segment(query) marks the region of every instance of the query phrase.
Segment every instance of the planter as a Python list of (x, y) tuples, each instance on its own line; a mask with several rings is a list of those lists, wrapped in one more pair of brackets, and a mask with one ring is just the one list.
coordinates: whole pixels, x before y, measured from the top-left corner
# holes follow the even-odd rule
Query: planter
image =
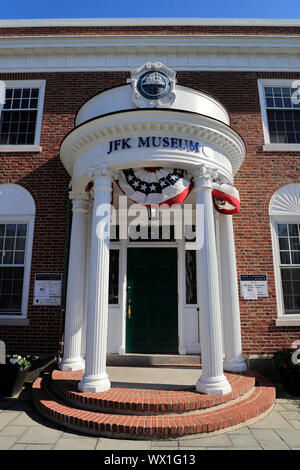
[(281, 369), (279, 371), (282, 381), (282, 383), (286, 391), (295, 396), (300, 397), (300, 370), (291, 370)]
[(11, 397), (15, 395), (20, 392), (24, 384), (27, 374), (29, 370), (29, 367), (22, 369), (17, 365), (7, 364), (0, 364), (0, 397)]

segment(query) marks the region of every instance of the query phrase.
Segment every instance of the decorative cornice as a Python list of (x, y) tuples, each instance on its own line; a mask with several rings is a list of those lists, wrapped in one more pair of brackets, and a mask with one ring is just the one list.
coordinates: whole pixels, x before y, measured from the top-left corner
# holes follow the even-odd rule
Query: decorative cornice
[(225, 155), (231, 163), (233, 173), (236, 173), (243, 161), (245, 154), (245, 146), (240, 136), (228, 126), (223, 123), (207, 117), (190, 113), (184, 113), (177, 111), (151, 110), (140, 110), (114, 114), (101, 118), (97, 118), (87, 122), (76, 128), (66, 137), (62, 143), (60, 153), (63, 164), (69, 173), (73, 174), (73, 167), (77, 158), (93, 146), (100, 145), (115, 138), (118, 139), (124, 136), (146, 134), (160, 135), (167, 132), (173, 135), (180, 135), (186, 138), (201, 142), (207, 146), (211, 146), (218, 151)]
[(227, 70), (296, 71), (300, 70), (300, 36), (241, 35), (142, 35), (136, 35), (54, 36), (0, 37), (0, 69), (4, 72), (69, 71), (133, 70), (149, 60), (149, 55), (153, 57), (155, 50), (155, 60), (170, 65), (175, 70)]

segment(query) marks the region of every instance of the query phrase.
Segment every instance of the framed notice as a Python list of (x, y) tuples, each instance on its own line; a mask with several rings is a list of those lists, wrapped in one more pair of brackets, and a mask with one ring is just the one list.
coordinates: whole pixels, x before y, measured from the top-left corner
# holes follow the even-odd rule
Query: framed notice
[(241, 296), (245, 299), (254, 300), (258, 298), (264, 297), (268, 297), (268, 286), (267, 275), (263, 274), (244, 274), (240, 276), (240, 284)]
[(52, 274), (40, 273), (35, 275), (34, 290), (34, 296), (33, 305), (52, 306), (56, 306), (61, 305), (62, 276), (62, 274)]

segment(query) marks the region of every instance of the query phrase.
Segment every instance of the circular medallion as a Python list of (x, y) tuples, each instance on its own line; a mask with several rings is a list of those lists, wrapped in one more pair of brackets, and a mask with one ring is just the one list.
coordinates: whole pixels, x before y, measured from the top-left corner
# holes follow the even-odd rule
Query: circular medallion
[(147, 99), (152, 100), (158, 100), (166, 96), (170, 92), (171, 88), (171, 84), (170, 80), (167, 75), (162, 72), (158, 71), (148, 71), (143, 74), (140, 77), (137, 84), (137, 89), (141, 96)]

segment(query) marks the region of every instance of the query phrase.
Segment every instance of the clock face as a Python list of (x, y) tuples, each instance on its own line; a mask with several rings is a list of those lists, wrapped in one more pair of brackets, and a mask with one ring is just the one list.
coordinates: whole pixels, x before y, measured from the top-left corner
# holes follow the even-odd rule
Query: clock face
[(151, 100), (158, 100), (164, 97), (170, 92), (171, 88), (171, 84), (169, 78), (163, 72), (157, 71), (148, 71), (143, 74), (140, 77), (137, 84), (137, 88), (140, 94), (145, 98)]

